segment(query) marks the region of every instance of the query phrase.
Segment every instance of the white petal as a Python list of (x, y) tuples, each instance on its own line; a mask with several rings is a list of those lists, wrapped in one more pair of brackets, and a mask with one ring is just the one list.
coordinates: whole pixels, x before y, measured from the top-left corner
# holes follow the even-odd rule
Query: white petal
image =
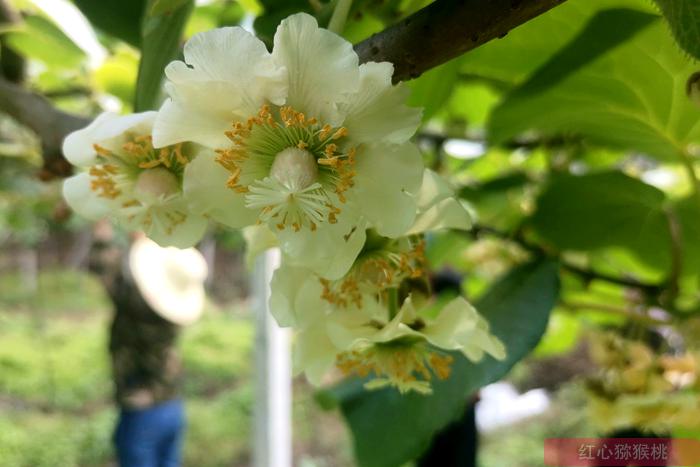
[(448, 303), (440, 312), (437, 318), (424, 329), (423, 333), (431, 343), (441, 348), (449, 350), (453, 350), (462, 348), (458, 338), (466, 333), (472, 333), (476, 328), (479, 316), (473, 306), (461, 297), (457, 297)]
[(419, 213), (415, 220), (414, 224), (406, 233), (406, 235), (411, 235), (443, 229), (455, 229), (466, 230), (470, 229), (472, 225), (471, 216), (466, 208), (457, 200), (453, 198), (449, 198), (441, 201), (427, 210)]
[(257, 219), (257, 213), (245, 207), (245, 201), (244, 196), (233, 191), (225, 185), (228, 178), (228, 173), (225, 169), (215, 162), (213, 152), (203, 151), (196, 156), (185, 168), (183, 183), (184, 196), (188, 203), (189, 209), (193, 212), (209, 216), (213, 219), (230, 227), (239, 228), (254, 224)]
[(337, 224), (323, 224), (314, 232), (306, 230), (295, 232), (290, 228), (277, 233), (283, 251), (292, 263), (306, 267), (322, 277), (333, 280), (338, 279), (347, 273), (357, 257), (363, 246), (366, 238), (365, 223), (354, 224), (343, 220), (346, 216), (341, 215)]
[[(364, 342), (373, 342), (375, 338), (379, 333), (376, 327), (370, 325), (372, 318), (384, 315), (385, 311), (380, 303), (378, 303), (375, 297), (368, 295), (363, 295), (363, 307), (359, 309), (353, 307), (342, 309), (335, 308), (333, 312), (328, 315), (326, 319), (326, 326), (329, 338), (337, 348), (340, 351), (348, 350), (357, 345)], [(378, 308), (383, 310), (377, 311)]]
[(266, 225), (253, 225), (242, 228), (242, 234), (246, 242), (246, 248), (245, 261), (248, 268), (252, 269), (254, 262), (258, 255), (267, 250), (279, 246), (276, 236), (274, 235)]
[(266, 100), (278, 105), (284, 103), (287, 89), (285, 80), (286, 74), (284, 69), (276, 64), (262, 41), (240, 27), (226, 27), (196, 34), (186, 43), (184, 49), (185, 62), (193, 68), (180, 67), (180, 69), (167, 71), (169, 79), (175, 82), (183, 80), (213, 82), (217, 81), (228, 84), (230, 90), (243, 105), (248, 115), (257, 112), (261, 104)]
[(472, 219), (468, 209), (456, 198), (452, 189), (443, 178), (432, 170), (425, 169), (424, 172), (422, 185), (417, 197), (418, 209), (418, 214), (414, 224), (405, 235), (410, 235), (446, 228), (468, 230), (472, 224)]
[(280, 327), (290, 327), (296, 324), (294, 305), (299, 288), (306, 278), (298, 273), (303, 268), (295, 268), (282, 265), (278, 269), (274, 271), (270, 284), (271, 290), (269, 305), (271, 313)]
[(399, 145), (374, 144), (363, 147), (357, 153), (355, 186), (352, 192), (353, 199), (361, 208), (363, 213), (380, 235), (393, 238), (404, 234), (413, 224), (416, 214), (416, 203), (411, 193), (417, 192), (421, 184), (423, 169), (422, 158), (416, 146), (410, 143)]
[(100, 197), (90, 188), (91, 182), (91, 178), (88, 173), (83, 172), (66, 179), (63, 184), (63, 197), (71, 208), (80, 215), (88, 219), (97, 220), (106, 217), (111, 214), (116, 210), (116, 205), (106, 198)]
[(335, 104), (346, 101), (350, 94), (357, 91), (359, 83), (359, 60), (350, 43), (332, 32), (319, 28), (315, 18), (307, 14), (300, 13), (291, 16), (282, 21), (277, 30), (274, 39), (273, 57), (276, 63), (287, 68), (289, 79), (289, 84), (287, 104), (304, 113), (309, 117), (315, 117), (326, 123), (337, 124), (341, 122)]
[(88, 166), (94, 164), (96, 160), (94, 145), (99, 144), (110, 149), (115, 144), (110, 144), (110, 140), (118, 137), (128, 130), (133, 129), (144, 134), (150, 134), (152, 126), (157, 112), (151, 111), (122, 116), (112, 113), (104, 113), (100, 115), (89, 125), (68, 135), (63, 142), (63, 152), (67, 160), (76, 166)]
[(319, 385), (324, 374), (333, 367), (336, 359), (336, 350), (328, 338), (322, 322), (305, 329), (296, 336), (293, 354), (293, 362), (295, 375), (303, 371), (310, 383), (315, 385)]
[(162, 147), (186, 141), (192, 141), (210, 148), (222, 148), (230, 146), (230, 141), (225, 135), (225, 131), (230, 129), (233, 116), (218, 116), (214, 113), (196, 112), (167, 98), (159, 111), (153, 129), (153, 143), (155, 147)]
[[(173, 61), (164, 69), (168, 80), (165, 87), (174, 103), (163, 107), (156, 126), (155, 145), (162, 146), (190, 139), (210, 147), (224, 147), (231, 143), (224, 139), (223, 133), (234, 120), (244, 119), (257, 113), (261, 105), (268, 101), (277, 104), (283, 104), (286, 96), (286, 73), (283, 67), (277, 66), (261, 41), (239, 27), (227, 27), (197, 34), (186, 43), (184, 51), (185, 62)], [(185, 130), (184, 135), (178, 135), (179, 130)]]
[(349, 130), (349, 137), (354, 141), (363, 142), (380, 141), (392, 143), (402, 143), (408, 140), (415, 132), (421, 121), (421, 109), (407, 107), (405, 103), (410, 90), (401, 83), (392, 87), (393, 64), (386, 62), (379, 63), (371, 62), (360, 65), (360, 81), (359, 90), (346, 105), (342, 106), (342, 112), (347, 115), (343, 125)]
[(151, 225), (146, 227), (145, 231), (146, 235), (161, 246), (166, 247), (171, 246), (183, 249), (191, 247), (197, 244), (203, 237), (207, 227), (208, 223), (204, 217), (198, 215), (188, 214), (186, 220), (173, 226), (168, 226), (164, 223), (153, 222)]

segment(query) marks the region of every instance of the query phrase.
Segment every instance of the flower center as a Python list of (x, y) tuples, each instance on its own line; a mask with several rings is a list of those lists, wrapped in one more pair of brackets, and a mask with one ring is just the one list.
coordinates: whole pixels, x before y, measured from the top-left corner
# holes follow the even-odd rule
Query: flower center
[(378, 295), (385, 290), (392, 287), (398, 287), (406, 279), (415, 279), (425, 276), (425, 240), (419, 240), (414, 242), (404, 241), (394, 241), (386, 244), (377, 250), (361, 252), (352, 268), (344, 278), (334, 281), (318, 278), (323, 288), (321, 298), (334, 305), (344, 307), (352, 304), (358, 308), (362, 308), (362, 294)]
[(270, 171), (270, 175), (283, 185), (291, 190), (300, 191), (313, 184), (318, 179), (318, 168), (315, 157), (306, 150), (294, 147), (283, 150), (276, 155)]
[(344, 193), (354, 185), (355, 148), (349, 145), (347, 139), (347, 129), (324, 124), (287, 106), (275, 107), (265, 104), (255, 116), (248, 118), (246, 122), (236, 121), (226, 135), (233, 143), (231, 148), (217, 150), (217, 160), (230, 174), (227, 186), (238, 193), (244, 194), (247, 208), (259, 210), (259, 221), (273, 225), (281, 230), (289, 227), (296, 231), (306, 228), (314, 231), (319, 223), (336, 223), (341, 210), (339, 206), (347, 201)]
[(336, 365), (346, 375), (356, 374), (361, 377), (366, 377), (372, 375), (377, 379), (368, 383), (369, 387), (379, 387), (388, 385), (397, 387), (403, 393), (412, 390), (426, 394), (431, 392), (430, 383), (433, 373), (440, 381), (448, 378), (451, 372), (452, 356), (432, 349), (423, 341), (404, 341), (400, 340), (383, 343), (377, 343), (362, 349), (351, 350), (338, 355)]
[[(185, 166), (192, 158), (183, 153), (183, 145), (179, 144), (158, 149), (153, 148), (151, 135), (130, 135), (122, 146), (114, 151), (96, 144), (93, 146), (98, 158), (98, 163), (88, 170), (91, 177), (91, 189), (96, 192), (98, 196), (110, 199), (114, 199), (124, 194), (131, 194), (133, 189), (142, 193), (156, 196), (173, 194), (179, 191), (179, 185)], [(138, 201), (131, 199), (126, 199), (124, 203), (133, 204)]]
[(139, 174), (134, 187), (135, 193), (157, 198), (166, 197), (178, 193), (180, 189), (179, 181), (175, 175), (167, 169), (162, 167), (156, 167), (154, 168), (145, 170)]

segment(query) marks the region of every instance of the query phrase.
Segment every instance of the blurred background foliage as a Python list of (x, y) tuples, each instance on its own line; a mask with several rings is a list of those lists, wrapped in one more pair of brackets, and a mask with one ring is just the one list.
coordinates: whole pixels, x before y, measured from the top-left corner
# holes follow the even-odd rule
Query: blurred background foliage
[[(588, 336), (604, 328), (639, 337), (639, 327), (666, 337), (670, 351), (680, 353), (697, 345), (700, 314), (700, 184), (696, 170), (700, 149), (700, 88), (699, 82), (700, 6), (692, 0), (570, 0), (507, 34), (410, 81), (412, 105), (424, 107), (423, 124), (416, 137), (428, 166), (446, 176), (478, 219), (472, 233), (438, 232), (428, 238), (428, 259), (432, 270), (450, 269), (460, 274), (465, 295), (475, 301), (510, 348), (506, 363), (457, 361), (453, 378), (436, 385), (435, 395), (401, 397), (389, 390), (366, 393), (357, 382), (329, 381), (328, 388), (316, 394), (301, 380), (295, 382), (295, 458), (300, 466), (400, 466), (412, 461), (427, 447), (433, 434), (460, 414), (468, 397), (482, 386), (504, 377), (519, 389), (545, 388), (551, 396), (549, 410), (524, 422), (484, 432), (480, 455), (482, 466), (540, 466), (543, 437), (594, 435), (596, 428), (581, 414), (586, 405), (582, 379), (593, 367), (586, 354)], [(105, 349), (110, 306), (97, 279), (85, 273), (91, 245), (101, 229), (72, 216), (60, 197), (60, 182), (38, 179), (42, 151), (37, 136), (3, 113), (0, 122), (0, 466), (109, 465), (112, 413)], [(318, 0), (10, 0), (6, 4), (20, 16), (0, 25), (0, 50), (5, 77), (14, 54), (27, 66), (23, 84), (63, 110), (90, 117), (102, 110), (126, 112), (155, 108), (162, 102), (162, 67), (180, 54), (182, 42), (198, 32), (233, 24), (252, 28), (268, 45), (281, 18), (305, 10), (327, 24), (335, 2)], [(186, 365), (190, 423), (185, 454), (187, 466), (249, 465), (252, 388), (252, 325), (241, 234), (214, 229), (200, 247), (216, 273), (208, 285), (212, 303), (206, 320), (186, 333), (182, 346)], [(429, 4), (429, 0), (355, 0), (343, 36), (357, 43)]]

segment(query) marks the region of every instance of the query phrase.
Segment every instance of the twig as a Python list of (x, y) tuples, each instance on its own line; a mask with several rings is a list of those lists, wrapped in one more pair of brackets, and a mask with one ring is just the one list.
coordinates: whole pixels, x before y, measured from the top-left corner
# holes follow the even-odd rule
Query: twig
[(570, 273), (578, 276), (585, 281), (600, 280), (625, 287), (638, 289), (652, 296), (657, 296), (665, 289), (664, 284), (656, 284), (639, 281), (635, 279), (610, 275), (602, 272), (587, 268), (583, 268), (565, 261), (555, 252), (551, 251), (540, 245), (532, 242), (525, 238), (520, 228), (511, 234), (488, 226), (480, 225), (475, 225), (470, 233), (476, 237), (484, 234), (493, 236), (516, 243), (526, 250), (538, 256), (547, 256), (557, 258), (562, 269)]
[(437, 0), (436, 1), (396, 24), (356, 45), (355, 49), (362, 62), (371, 61), (387, 61), (394, 64), (395, 69), (393, 78), (395, 82), (416, 78), (426, 71), (448, 61), (493, 39), (503, 37), (512, 29), (564, 2), (564, 0)]
[(588, 310), (597, 310), (620, 315), (632, 320), (648, 325), (670, 325), (668, 321), (656, 319), (649, 316), (637, 313), (633, 310), (625, 307), (606, 304), (587, 302), (570, 302), (561, 300), (560, 303), (561, 306), (572, 311)]
[(56, 177), (66, 177), (72, 173), (71, 165), (64, 159), (61, 149), (64, 137), (71, 132), (86, 126), (91, 120), (61, 111), (40, 95), (27, 91), (23, 87), (0, 78), (0, 109), (18, 121), (32, 130), (40, 137), (42, 146), (44, 165), (41, 175), (44, 180)]

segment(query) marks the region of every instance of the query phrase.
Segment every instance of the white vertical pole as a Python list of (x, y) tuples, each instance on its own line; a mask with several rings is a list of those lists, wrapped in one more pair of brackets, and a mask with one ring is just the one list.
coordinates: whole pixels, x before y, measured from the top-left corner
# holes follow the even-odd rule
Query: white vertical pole
[(256, 316), (256, 335), (255, 344), (256, 378), (255, 431), (254, 451), (253, 455), (255, 467), (291, 467), (292, 463), (290, 339), (289, 330), (280, 328), (271, 315), (268, 305), (270, 293), (270, 282), (273, 272), (280, 264), (280, 253), (278, 249), (271, 249), (260, 255), (256, 260), (253, 281), (254, 308)]

